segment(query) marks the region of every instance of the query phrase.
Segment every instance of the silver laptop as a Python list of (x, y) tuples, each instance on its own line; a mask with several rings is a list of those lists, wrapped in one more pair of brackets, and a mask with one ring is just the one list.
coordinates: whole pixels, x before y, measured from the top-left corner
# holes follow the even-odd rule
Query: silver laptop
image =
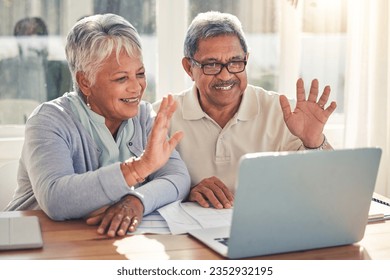
[(194, 230), (189, 233), (222, 255), (231, 258), (240, 258), (351, 244), (359, 241), (363, 238), (367, 222), (369, 209), (375, 185), (382, 150), (378, 148), (360, 148), (329, 151), (310, 151), (267, 153), (254, 153), (245, 155), (241, 158), (236, 186), (236, 192), (231, 227)]
[(35, 248), (39, 248), (43, 246), (40, 226), (38, 217), (34, 216), (30, 216), (26, 217), (0, 217), (0, 250), (25, 249)]

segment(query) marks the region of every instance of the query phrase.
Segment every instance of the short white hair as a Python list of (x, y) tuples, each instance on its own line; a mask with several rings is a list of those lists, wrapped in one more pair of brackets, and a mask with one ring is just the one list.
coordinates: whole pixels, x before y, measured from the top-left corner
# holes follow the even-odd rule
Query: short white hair
[(119, 55), (122, 50), (126, 51), (129, 56), (136, 56), (142, 58), (142, 48), (139, 34), (132, 24), (120, 16), (113, 14), (103, 14), (86, 17), (78, 21), (72, 28), (68, 34), (65, 50), (67, 59), (72, 77), (75, 90), (81, 95), (80, 89), (77, 83), (76, 76), (76, 72), (83, 72), (91, 83), (94, 84), (96, 79), (96, 75), (103, 61), (115, 51), (119, 63)]

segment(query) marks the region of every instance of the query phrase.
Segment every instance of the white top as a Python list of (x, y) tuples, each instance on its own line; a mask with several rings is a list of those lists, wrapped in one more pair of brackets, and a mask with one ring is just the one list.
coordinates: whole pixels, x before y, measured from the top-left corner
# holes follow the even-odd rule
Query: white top
[[(252, 152), (263, 152), (297, 150), (303, 146), (300, 139), (292, 135), (285, 124), (277, 93), (266, 91), (259, 87), (248, 85), (244, 93), (241, 105), (237, 113), (227, 124), (223, 129), (201, 109), (197, 96), (197, 87), (192, 88), (173, 96), (177, 101), (177, 109), (172, 118), (170, 132), (181, 130), (186, 134), (177, 147), (182, 158), (188, 167), (191, 179), (191, 186), (198, 184), (202, 179), (215, 176), (222, 180), (231, 191), (235, 192), (235, 182), (239, 160), (242, 155)], [(157, 111), (160, 102), (156, 102), (153, 107)]]

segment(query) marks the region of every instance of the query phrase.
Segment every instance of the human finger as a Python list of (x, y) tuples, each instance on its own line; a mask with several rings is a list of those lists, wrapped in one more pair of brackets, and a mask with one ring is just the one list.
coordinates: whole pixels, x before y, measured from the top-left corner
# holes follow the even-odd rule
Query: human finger
[(305, 94), (304, 83), (302, 79), (300, 77), (297, 81), (296, 86), (296, 91), (297, 99), (298, 103), (300, 101), (304, 101), (305, 99)]
[[(234, 196), (233, 194), (225, 184), (217, 178), (216, 179), (215, 184), (217, 185), (219, 189), (223, 192), (224, 196), (225, 199), (226, 197), (226, 202), (224, 202), (224, 206), (225, 208), (229, 208), (233, 206), (234, 200)], [(230, 205), (227, 205), (228, 204)], [(229, 207), (226, 207), (227, 206)]]
[(103, 212), (102, 214), (101, 214), (91, 217), (86, 218), (86, 224), (89, 225), (97, 225), (102, 221), (104, 214)]
[(170, 94), (168, 97), (164, 97), (156, 116), (154, 120), (153, 127), (151, 132), (151, 136), (158, 138), (163, 137), (165, 138), (168, 131), (168, 130), (172, 116), (176, 109), (176, 102)]
[(285, 120), (290, 116), (291, 112), (291, 107), (289, 102), (286, 96), (284, 95), (280, 95), (279, 100), (280, 104), (283, 114)]
[(177, 102), (176, 102), (171, 94), (167, 95), (169, 96), (163, 97), (163, 98), (161, 103), (159, 107), (159, 109), (157, 113), (157, 117), (166, 118), (170, 118), (176, 109), (177, 105)]
[[(223, 207), (224, 208), (231, 208), (232, 206), (231, 201), (228, 199), (227, 194), (229, 191), (224, 189), (217, 185), (212, 185), (214, 186), (210, 186), (210, 190), (211, 188), (213, 192), (215, 197), (218, 199), (219, 205), (220, 203)], [(212, 202), (211, 202), (212, 204), (214, 203)]]
[(105, 234), (106, 232), (106, 231), (110, 225), (111, 221), (113, 218), (114, 214), (110, 212), (106, 212), (103, 216), (103, 217), (97, 230), (98, 233), (101, 234)]
[(165, 111), (167, 107), (168, 101), (167, 97), (163, 97), (161, 103), (159, 107), (159, 109), (157, 113)]
[(134, 216), (130, 225), (129, 230), (130, 232), (134, 232), (137, 228), (138, 224), (139, 225), (141, 221), (136, 215), (135, 218)]
[(176, 131), (171, 137), (168, 142), (169, 142), (171, 153), (173, 150), (181, 140), (184, 136), (184, 132), (180, 131)]
[[(114, 215), (109, 223), (109, 227), (107, 231), (107, 235), (111, 237), (115, 237), (117, 232), (119, 229), (121, 224), (124, 223), (128, 223), (127, 216), (125, 216), (121, 213), (119, 213)], [(132, 218), (133, 217), (129, 217), (131, 221)]]
[(332, 101), (330, 105), (324, 110), (325, 116), (328, 117), (334, 112), (337, 107), (337, 106), (336, 102)]
[(169, 94), (167, 98), (168, 98), (168, 106), (166, 114), (167, 119), (170, 120), (173, 114), (176, 110), (177, 106), (177, 102), (174, 100), (173, 96)]
[(160, 124), (158, 123), (164, 122), (165, 119), (167, 114), (168, 108), (168, 100), (165, 96), (162, 101), (158, 111), (154, 120), (154, 124), (152, 125), (156, 126)]
[(176, 111), (177, 103), (173, 98), (172, 95), (168, 95), (168, 97), (166, 97), (166, 103), (164, 104), (165, 108), (160, 106), (160, 109), (155, 119), (155, 123), (154, 126), (158, 126), (160, 129), (158, 130), (162, 133), (165, 133), (165, 130), (168, 130), (170, 123), (172, 117), (175, 111)]
[(317, 103), (318, 103), (318, 105), (322, 108), (324, 108), (325, 105), (328, 101), (330, 94), (330, 86), (326, 86), (324, 89), (324, 90), (322, 94)]
[(220, 201), (220, 196), (218, 196), (217, 192), (212, 191), (208, 188), (206, 189), (209, 190), (202, 193), (207, 197), (207, 199), (212, 206), (217, 209), (221, 209), (224, 208), (224, 203), (222, 198)]
[[(220, 191), (218, 187), (214, 186), (209, 186), (212, 184), (202, 184), (197, 187), (196, 186), (196, 191), (207, 201), (214, 207), (218, 209), (224, 208), (223, 203), (224, 202), (220, 200), (219, 196), (222, 197), (224, 196), (216, 193)], [(198, 195), (197, 197), (198, 201), (200, 198)]]
[(313, 79), (311, 83), (309, 95), (307, 100), (314, 103), (317, 101), (318, 93), (318, 81), (317, 79)]
[(132, 222), (132, 218), (130, 216), (126, 215), (122, 220), (120, 224), (120, 226), (117, 232), (118, 235), (120, 236), (124, 236), (127, 232)]
[(137, 216), (131, 217), (129, 215), (125, 215), (120, 224), (120, 226), (117, 231), (117, 235), (120, 236), (124, 236), (128, 231), (133, 232), (135, 231), (140, 222), (140, 220)]
[(105, 212), (109, 206), (107, 205), (108, 206), (104, 206), (92, 212), (87, 216), (84, 218), (87, 224), (90, 225), (98, 225), (102, 220), (105, 214)]
[(201, 206), (205, 208), (209, 208), (209, 204), (206, 199), (205, 199), (201, 193), (194, 188), (190, 190), (189, 201), (196, 202)]

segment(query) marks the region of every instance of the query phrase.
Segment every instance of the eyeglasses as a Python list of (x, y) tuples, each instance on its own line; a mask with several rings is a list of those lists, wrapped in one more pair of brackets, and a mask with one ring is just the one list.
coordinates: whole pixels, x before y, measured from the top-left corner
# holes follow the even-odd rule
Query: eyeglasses
[(204, 74), (207, 75), (216, 75), (220, 73), (225, 66), (227, 70), (230, 73), (234, 74), (243, 72), (245, 69), (247, 62), (246, 60), (238, 61), (231, 61), (227, 63), (223, 64), (224, 63), (215, 63), (217, 62), (209, 63), (205, 63), (203, 64), (197, 61), (192, 58), (189, 58), (196, 66), (202, 69)]

